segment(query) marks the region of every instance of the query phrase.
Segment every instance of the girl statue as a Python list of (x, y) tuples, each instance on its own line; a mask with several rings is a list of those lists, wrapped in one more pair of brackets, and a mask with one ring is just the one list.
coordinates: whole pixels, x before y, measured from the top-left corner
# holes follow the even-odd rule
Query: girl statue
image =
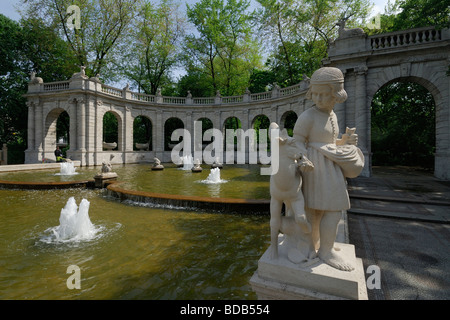
[(347, 94), (344, 88), (344, 78), (342, 73), (338, 68), (324, 67), (315, 71), (310, 80), (310, 87), (306, 97), (313, 100), (314, 105), (299, 116), (294, 128), (294, 136), (297, 146), (304, 160), (298, 163), (303, 176), (303, 192), (305, 200), (305, 209), (311, 228), (312, 245), (310, 251), (310, 259), (317, 255), (324, 262), (340, 270), (350, 271), (355, 268), (340, 255), (339, 249), (334, 247), (338, 224), (342, 215), (342, 211), (350, 208), (350, 203), (346, 185), (346, 178), (357, 177), (361, 172), (364, 165), (364, 157), (357, 145), (357, 136), (352, 129), (347, 128), (347, 132), (338, 140), (339, 129), (336, 115), (333, 111), (335, 104), (344, 102), (347, 98)]

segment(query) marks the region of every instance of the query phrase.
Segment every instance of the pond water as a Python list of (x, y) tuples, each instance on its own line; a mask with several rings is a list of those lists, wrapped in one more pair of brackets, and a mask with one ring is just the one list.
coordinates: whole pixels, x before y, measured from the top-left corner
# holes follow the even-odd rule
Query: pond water
[[(0, 281), (0, 299), (257, 299), (249, 284), (249, 280), (257, 268), (257, 261), (269, 245), (269, 216), (240, 215), (151, 208), (121, 204), (104, 196), (102, 190), (78, 189), (28, 191), (16, 190), (0, 190)], [(89, 217), (94, 226), (100, 230), (93, 240), (86, 241), (70, 241), (61, 243), (45, 241), (48, 237), (48, 229), (59, 225), (60, 212), (70, 197), (74, 197), (78, 206), (83, 198), (90, 202)], [(80, 289), (68, 289), (66, 282), (71, 275), (65, 272), (70, 265), (79, 266), (81, 277)], [(130, 183), (139, 177), (137, 168), (135, 174), (121, 172), (121, 168), (114, 167), (120, 178), (130, 178)], [(73, 180), (83, 179), (85, 173), (92, 179), (92, 169), (77, 168), (78, 174)], [(148, 169), (148, 175), (155, 184), (157, 174), (166, 173), (170, 171), (152, 172)], [(196, 176), (195, 180), (206, 179), (208, 171)], [(38, 179), (54, 181), (55, 176)], [(194, 174), (176, 171), (181, 176)], [(39, 175), (32, 173), (34, 180)], [(172, 186), (181, 184), (173, 181)]]
[[(260, 174), (260, 165), (226, 165), (220, 171), (220, 177), (224, 182), (215, 184), (205, 183), (211, 171), (209, 166), (205, 165), (202, 172), (196, 173), (178, 168), (173, 164), (164, 164), (165, 169), (161, 171), (151, 171), (152, 164), (129, 164), (125, 165), (114, 165), (112, 170), (118, 174), (118, 180), (124, 182), (121, 187), (125, 189), (178, 195), (252, 199), (270, 199), (270, 193), (269, 186), (270, 176)], [(100, 171), (100, 167), (78, 167), (75, 175), (60, 175), (59, 169), (0, 173), (0, 180), (6, 180), (36, 182), (50, 182), (90, 180)]]

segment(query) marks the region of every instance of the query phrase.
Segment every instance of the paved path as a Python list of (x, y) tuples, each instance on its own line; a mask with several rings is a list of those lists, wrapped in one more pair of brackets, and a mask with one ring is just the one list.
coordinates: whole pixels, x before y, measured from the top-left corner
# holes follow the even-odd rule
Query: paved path
[(389, 168), (374, 168), (372, 178), (361, 177), (350, 179), (348, 183), (352, 206), (348, 213), (349, 242), (355, 245), (357, 256), (363, 259), (364, 269), (373, 264), (380, 268), (381, 288), (368, 290), (369, 299), (450, 299), (450, 182), (440, 181), (427, 172), (399, 167)]

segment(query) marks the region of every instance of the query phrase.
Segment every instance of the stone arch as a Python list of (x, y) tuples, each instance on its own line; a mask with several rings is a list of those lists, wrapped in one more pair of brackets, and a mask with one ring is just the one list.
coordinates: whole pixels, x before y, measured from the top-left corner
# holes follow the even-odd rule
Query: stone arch
[[(70, 116), (65, 109), (57, 107), (53, 109), (48, 112), (45, 118), (44, 139), (44, 149), (46, 153), (45, 156), (53, 159), (54, 155), (53, 153), (56, 148), (57, 144), (57, 122), (59, 117), (65, 112), (66, 112), (70, 120)], [(69, 131), (68, 135), (70, 136), (71, 134)], [(70, 123), (68, 128), (71, 128)]]
[[(117, 111), (113, 110), (107, 110), (103, 113), (102, 118), (102, 131), (101, 135), (103, 143), (117, 143), (117, 146), (111, 150), (120, 151), (124, 150), (123, 141), (123, 121), (121, 115)], [(111, 124), (111, 128), (105, 128), (105, 123), (107, 120), (109, 116), (109, 120), (114, 121), (114, 118), (117, 122), (116, 123), (112, 122)], [(103, 150), (110, 150), (109, 145), (103, 144)], [(118, 141), (108, 141), (112, 139)], [(111, 130), (109, 133), (106, 129)]]
[[(369, 109), (376, 93), (383, 87), (395, 82), (412, 82), (420, 85), (430, 92), (433, 97), (435, 105), (435, 117), (436, 121), (435, 126), (436, 149), (435, 160), (435, 176), (448, 179), (445, 172), (440, 173), (440, 168), (444, 167), (439, 163), (439, 154), (445, 154), (449, 148), (448, 134), (449, 118), (449, 110), (448, 106), (445, 106), (445, 102), (443, 98), (442, 89), (439, 88), (432, 79), (426, 79), (427, 73), (421, 74), (420, 76), (414, 75), (402, 75), (400, 67), (395, 68), (391, 66), (391, 72), (383, 72), (384, 75), (372, 83), (372, 85), (368, 87), (368, 107)], [(369, 111), (369, 118), (368, 122), (371, 123), (371, 116)]]
[[(151, 118), (145, 115), (137, 115), (133, 120), (133, 150), (140, 150), (153, 151), (153, 133), (154, 127)], [(147, 147), (143, 146), (147, 144), (149, 145)]]
[[(235, 144), (235, 148), (236, 150), (237, 138), (237, 137), (232, 138), (231, 136), (227, 135), (227, 130), (234, 129), (234, 130), (241, 129), (242, 129), (242, 123), (240, 119), (238, 117), (234, 116), (228, 116), (223, 122), (222, 130), (223, 136), (224, 150), (227, 150), (227, 142), (230, 144), (234, 143)], [(233, 143), (231, 139), (235, 141)], [(231, 141), (227, 141), (228, 140), (229, 140)]]
[(293, 129), (296, 121), (298, 117), (297, 113), (294, 111), (290, 110), (283, 113), (283, 114), (280, 119), (280, 123), (279, 125), (281, 129), (287, 129), (288, 134), (291, 136), (293, 136)]
[[(270, 120), (268, 116), (264, 114), (259, 114), (253, 118), (251, 124), (251, 128), (255, 130), (255, 141), (257, 148), (259, 147), (260, 143), (264, 143), (266, 149), (269, 139), (269, 132)], [(266, 129), (265, 136), (261, 135), (260, 129)]]
[[(214, 125), (212, 120), (208, 117), (206, 116), (205, 116), (197, 118), (194, 122), (198, 127), (194, 127), (194, 134), (198, 134), (201, 135), (197, 137), (192, 136), (192, 139), (194, 139), (194, 142), (199, 144), (195, 146), (195, 150), (202, 150), (212, 141), (208, 140), (204, 140), (204, 134), (207, 130), (212, 129), (214, 129)], [(199, 122), (201, 122), (200, 126), (199, 127)]]
[(178, 129), (186, 128), (184, 123), (180, 118), (176, 117), (169, 117), (164, 123), (164, 151), (171, 151), (171, 150), (175, 144), (178, 144), (178, 142), (172, 142), (171, 139), (172, 132)]

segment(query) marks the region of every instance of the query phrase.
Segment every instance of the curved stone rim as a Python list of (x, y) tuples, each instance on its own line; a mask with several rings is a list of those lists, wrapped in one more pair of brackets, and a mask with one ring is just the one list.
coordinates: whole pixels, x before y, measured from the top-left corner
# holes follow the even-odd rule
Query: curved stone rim
[[(270, 213), (270, 200), (266, 199), (221, 198), (167, 194), (133, 190), (128, 190), (120, 187), (123, 181), (112, 181), (104, 183), (107, 195), (117, 199), (121, 203), (127, 200), (152, 207), (162, 207), (180, 209), (210, 211), (223, 213), (254, 214), (259, 214), (266, 215)], [(46, 190), (76, 188), (95, 188), (95, 180), (86, 180), (62, 182), (37, 182), (0, 180), (0, 189), (39, 190)]]

